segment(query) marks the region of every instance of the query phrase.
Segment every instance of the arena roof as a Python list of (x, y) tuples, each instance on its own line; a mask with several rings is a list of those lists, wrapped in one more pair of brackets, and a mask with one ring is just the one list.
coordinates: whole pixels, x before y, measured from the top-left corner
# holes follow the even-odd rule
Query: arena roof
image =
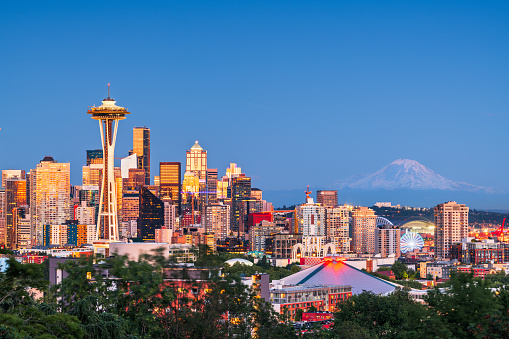
[(373, 276), (347, 264), (340, 260), (326, 260), (321, 263), (274, 282), (271, 283), (274, 285), (326, 285), (330, 286), (347, 285), (352, 286), (352, 294), (359, 294), (365, 291), (370, 291), (376, 294), (385, 294), (393, 292), (399, 285), (391, 283), (385, 280)]

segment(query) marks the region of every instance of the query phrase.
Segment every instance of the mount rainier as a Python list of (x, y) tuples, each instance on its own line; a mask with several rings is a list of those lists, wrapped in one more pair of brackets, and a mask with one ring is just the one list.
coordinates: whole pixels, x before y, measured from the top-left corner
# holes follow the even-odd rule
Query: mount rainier
[(398, 159), (389, 164), (372, 174), (343, 182), (339, 182), (333, 185), (333, 188), (342, 188), (363, 189), (367, 190), (378, 189), (393, 190), (400, 189), (433, 190), (472, 191), (470, 192), (481, 191), (488, 192), (494, 190), (491, 188), (477, 186), (462, 182), (458, 182), (447, 179), (416, 161), (407, 159)]

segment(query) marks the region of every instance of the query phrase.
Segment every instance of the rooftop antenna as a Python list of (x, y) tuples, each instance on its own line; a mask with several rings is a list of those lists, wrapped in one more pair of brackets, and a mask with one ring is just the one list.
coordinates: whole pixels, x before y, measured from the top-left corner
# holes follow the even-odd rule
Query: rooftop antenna
[(110, 83), (108, 83), (108, 98), (110, 98)]

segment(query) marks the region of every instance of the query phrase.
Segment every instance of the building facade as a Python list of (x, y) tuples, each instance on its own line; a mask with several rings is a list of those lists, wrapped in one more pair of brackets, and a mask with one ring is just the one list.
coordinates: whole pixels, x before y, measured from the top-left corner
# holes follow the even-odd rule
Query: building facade
[(336, 207), (326, 207), (326, 232), (328, 241), (334, 244), (337, 251), (339, 252), (346, 253), (350, 251), (350, 244), (351, 240), (350, 235), (350, 209), (346, 206), (340, 206)]
[(213, 233), (216, 242), (219, 240), (223, 241), (229, 236), (230, 230), (230, 206), (220, 203), (213, 203), (215, 204), (210, 204), (205, 207), (204, 216), (204, 224), (205, 232), (209, 233)]
[(145, 170), (145, 185), (150, 185), (151, 181), (150, 160), (150, 129), (145, 127), (134, 127), (133, 132), (133, 153), (137, 155), (138, 159), (138, 168)]
[(139, 195), (139, 213), (137, 237), (142, 239), (145, 242), (155, 242), (155, 229), (161, 228), (164, 224), (164, 203), (155, 195), (146, 188), (147, 187), (142, 186)]
[(401, 256), (401, 252), (400, 247), (401, 231), (398, 227), (390, 225), (386, 225), (382, 227), (377, 227), (375, 230), (375, 254), (379, 254), (383, 257), (394, 255), (396, 258)]
[(321, 204), (322, 206), (330, 208), (333, 207), (337, 207), (338, 205), (338, 194), (337, 190), (318, 190), (317, 193), (317, 203)]
[(31, 191), (30, 197), (31, 215), (31, 225), (34, 239), (34, 244), (39, 245), (42, 243), (42, 237), (43, 225), (60, 225), (64, 224), (66, 220), (70, 219), (70, 163), (58, 163), (51, 157), (45, 157), (36, 167), (30, 171)]
[(375, 212), (371, 209), (367, 207), (358, 207), (352, 210), (352, 219), (350, 229), (350, 234), (352, 239), (351, 250), (356, 253), (368, 253), (372, 254), (375, 253), (375, 240), (376, 218)]
[(160, 188), (159, 195), (160, 199), (170, 198), (174, 205), (176, 206), (178, 215), (180, 215), (181, 211), (181, 202), (182, 198), (181, 193), (182, 189), (181, 166), (181, 162), (160, 162), (160, 171), (159, 182)]
[(452, 201), (437, 205), (434, 209), (434, 221), (436, 226), (435, 231), (435, 258), (442, 259), (450, 258), (450, 254), (451, 246), (456, 243), (460, 243), (462, 239), (468, 236), (468, 216), (469, 208), (462, 204)]

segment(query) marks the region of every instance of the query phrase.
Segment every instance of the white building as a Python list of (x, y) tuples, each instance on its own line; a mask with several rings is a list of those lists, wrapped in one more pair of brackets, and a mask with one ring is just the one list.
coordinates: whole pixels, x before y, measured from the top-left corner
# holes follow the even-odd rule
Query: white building
[(312, 236), (326, 236), (325, 208), (318, 204), (314, 203), (313, 199), (308, 196), (305, 204), (301, 205), (296, 208), (297, 212), (298, 229), (298, 233), (302, 234), (303, 237)]
[(137, 154), (135, 153), (127, 157), (121, 159), (121, 177), (125, 179), (130, 177), (129, 176), (129, 169), (137, 169), (138, 167), (138, 161)]

